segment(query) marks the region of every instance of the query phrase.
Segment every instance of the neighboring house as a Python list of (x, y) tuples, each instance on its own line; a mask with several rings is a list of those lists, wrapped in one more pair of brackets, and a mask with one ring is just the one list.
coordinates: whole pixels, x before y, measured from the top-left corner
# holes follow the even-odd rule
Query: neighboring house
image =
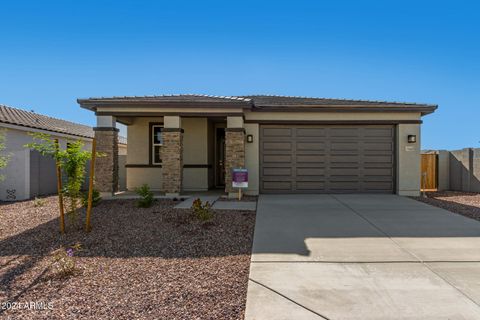
[(185, 191), (205, 190), (224, 187), (226, 192), (233, 193), (231, 168), (247, 167), (249, 175), (247, 194), (272, 193), (395, 193), (401, 195), (418, 195), (420, 187), (420, 133), (421, 117), (434, 111), (438, 106), (424, 104), (261, 95), (232, 97), (197, 95), (164, 95), (162, 96), (95, 98), (77, 100), (81, 107), (95, 112), (97, 120), (96, 136), (102, 151), (109, 155), (97, 161), (96, 184), (103, 192), (113, 193), (117, 190), (116, 153), (116, 122), (128, 125), (127, 189), (131, 190), (143, 184), (148, 184), (154, 189), (173, 195)]
[[(65, 148), (68, 140), (83, 140), (86, 150), (91, 150), (91, 142), (95, 134), (91, 127), (63, 120), (50, 117), (11, 107), (0, 105), (0, 130), (5, 129), (6, 141), (5, 153), (10, 154), (10, 160), (7, 166), (2, 172), (6, 179), (0, 182), (0, 200), (7, 201), (23, 200), (42, 195), (57, 193), (57, 188), (55, 164), (52, 158), (42, 156), (36, 151), (30, 150), (24, 147), (25, 144), (32, 142), (31, 132), (40, 132), (48, 134), (58, 139), (61, 147)], [(124, 162), (126, 157), (126, 139), (120, 137), (118, 147), (119, 163)], [(125, 188), (124, 178), (119, 188)], [(122, 176), (124, 167), (119, 170)]]

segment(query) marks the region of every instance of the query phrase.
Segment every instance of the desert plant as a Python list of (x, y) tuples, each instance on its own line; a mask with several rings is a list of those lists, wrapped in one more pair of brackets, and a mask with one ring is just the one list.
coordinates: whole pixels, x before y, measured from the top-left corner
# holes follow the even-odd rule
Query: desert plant
[(64, 247), (59, 248), (52, 253), (52, 257), (51, 266), (55, 268), (56, 274), (63, 277), (73, 275), (77, 269), (75, 253), (81, 250), (81, 245), (78, 243), (70, 247), (65, 249)]
[[(100, 192), (96, 189), (94, 188), (92, 192), (92, 206), (95, 207), (98, 205), (102, 198), (101, 197)], [(85, 192), (84, 194), (83, 192), (82, 205), (85, 207), (89, 206), (88, 205), (88, 192)]]
[(193, 201), (192, 207), (193, 211), (193, 212), (196, 218), (202, 221), (208, 221), (212, 219), (213, 217), (213, 213), (211, 209), (211, 205), (208, 201), (204, 202), (200, 201), (202, 200), (198, 198)]
[[(84, 143), (80, 140), (68, 142), (68, 146), (64, 151), (60, 148), (55, 140), (50, 135), (41, 133), (29, 133), (33, 138), (33, 142), (25, 145), (25, 147), (35, 150), (46, 156), (50, 156), (56, 160), (66, 177), (66, 183), (61, 192), (67, 199), (66, 203), (68, 207), (67, 215), (73, 223), (78, 220), (77, 211), (82, 198), (81, 188), (85, 177), (85, 170), (87, 161), (91, 159), (91, 152), (83, 150)], [(100, 153), (96, 156), (102, 156)]]
[(152, 203), (153, 205), (154, 197), (153, 192), (151, 192), (150, 188), (147, 184), (143, 184), (142, 186), (135, 189), (135, 191), (140, 197), (141, 198), (137, 200), (137, 206), (142, 208), (146, 208), (151, 207)]
[(42, 207), (46, 204), (46, 200), (44, 199), (35, 197), (35, 200), (34, 198), (33, 203), (34, 207)]
[[(3, 153), (6, 147), (5, 144), (5, 140), (6, 140), (5, 136), (5, 132), (6, 131), (2, 130), (0, 132), (0, 170), (4, 169), (7, 165), (10, 158), (10, 156), (6, 154)], [(1, 181), (5, 178), (3, 174), (0, 174), (0, 181)]]

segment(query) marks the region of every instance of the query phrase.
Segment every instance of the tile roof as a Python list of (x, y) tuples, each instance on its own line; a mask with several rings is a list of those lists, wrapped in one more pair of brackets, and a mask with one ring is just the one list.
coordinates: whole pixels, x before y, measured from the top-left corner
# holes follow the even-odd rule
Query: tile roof
[[(31, 111), (28, 111), (0, 104), (0, 123), (4, 123), (38, 129), (80, 137), (89, 138), (94, 138), (94, 133), (93, 128), (88, 126), (35, 113)], [(126, 144), (126, 138), (119, 136), (119, 143)]]
[(76, 101), (83, 107), (95, 111), (97, 106), (101, 105), (122, 104), (142, 105), (147, 104), (176, 104), (180, 107), (196, 106), (205, 106), (212, 102), (212, 106), (239, 106), (243, 108), (248, 107), (254, 111), (271, 110), (301, 109), (329, 110), (346, 111), (353, 110), (376, 111), (419, 111), (423, 114), (427, 114), (433, 112), (438, 105), (404, 102), (397, 102), (366, 100), (340, 99), (307, 97), (293, 96), (269, 95), (222, 96), (205, 95), (197, 94), (173, 94), (169, 95), (143, 96), (132, 96), (102, 97), (82, 99)]
[(436, 105), (405, 102), (395, 102), (371, 100), (336, 99), (330, 98), (305, 97), (301, 96), (265, 95), (250, 95), (246, 96), (240, 96), (239, 98), (251, 99), (256, 107), (269, 106), (285, 106), (289, 105), (296, 106), (324, 106), (328, 105), (341, 106), (430, 106), (435, 107)]
[(93, 103), (98, 101), (105, 102), (115, 102), (119, 101), (126, 102), (138, 102), (136, 101), (146, 102), (207, 102), (205, 103), (212, 102), (237, 102), (242, 103), (249, 102), (252, 100), (246, 97), (224, 96), (207, 95), (199, 94), (170, 94), (168, 95), (162, 95), (140, 96), (124, 96), (102, 97), (95, 97), (77, 100), (80, 104), (87, 103)]

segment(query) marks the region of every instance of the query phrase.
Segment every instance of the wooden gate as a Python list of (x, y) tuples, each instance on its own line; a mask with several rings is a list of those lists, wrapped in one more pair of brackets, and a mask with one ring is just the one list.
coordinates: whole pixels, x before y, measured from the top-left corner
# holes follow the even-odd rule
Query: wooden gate
[(438, 186), (437, 181), (438, 183), (437, 174), (437, 166), (438, 158), (437, 154), (421, 154), (421, 191), (437, 191)]

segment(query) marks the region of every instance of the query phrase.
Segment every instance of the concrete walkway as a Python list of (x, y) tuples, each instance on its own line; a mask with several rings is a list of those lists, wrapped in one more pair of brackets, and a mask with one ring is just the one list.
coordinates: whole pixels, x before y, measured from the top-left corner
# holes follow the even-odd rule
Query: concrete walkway
[(246, 319), (444, 319), (480, 319), (480, 223), (470, 219), (407, 198), (389, 195), (262, 195), (259, 199), (247, 298)]
[(212, 208), (214, 209), (223, 210), (238, 210), (255, 211), (256, 209), (256, 202), (254, 201), (216, 201)]
[(196, 199), (199, 199), (203, 202), (201, 203), (208, 202), (211, 204), (213, 204), (218, 200), (219, 196), (215, 195), (200, 195), (196, 196), (192, 196), (186, 199), (175, 206), (174, 208), (179, 209), (189, 209), (192, 207), (193, 203)]

